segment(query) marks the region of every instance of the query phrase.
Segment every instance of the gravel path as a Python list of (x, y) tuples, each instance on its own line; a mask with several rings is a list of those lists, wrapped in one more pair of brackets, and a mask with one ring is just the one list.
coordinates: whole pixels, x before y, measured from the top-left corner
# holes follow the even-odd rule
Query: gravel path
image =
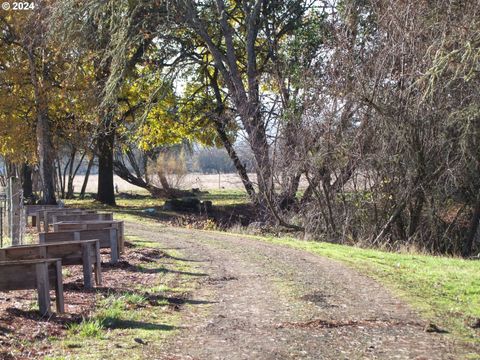
[(425, 323), (407, 306), (374, 281), (337, 262), (294, 249), (268, 244), (248, 237), (167, 227), (159, 225), (127, 223), (127, 235), (135, 235), (147, 240), (160, 242), (162, 247), (178, 249), (187, 262), (195, 267), (196, 272), (209, 275), (198, 277), (200, 285), (192, 295), (192, 299), (206, 301), (209, 305), (193, 305), (185, 309), (182, 319), (183, 329), (173, 338), (160, 358), (177, 359), (381, 359), (457, 359), (462, 357), (447, 336), (443, 334), (424, 332)]

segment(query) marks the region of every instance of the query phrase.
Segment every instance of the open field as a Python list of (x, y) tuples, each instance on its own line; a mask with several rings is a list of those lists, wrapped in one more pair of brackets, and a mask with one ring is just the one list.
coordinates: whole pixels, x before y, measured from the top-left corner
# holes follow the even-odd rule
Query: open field
[[(227, 189), (235, 190), (244, 189), (241, 181), (237, 174), (207, 174), (193, 173), (191, 174), (187, 174), (180, 184), (180, 188), (184, 189), (199, 188), (200, 190)], [(146, 191), (127, 182), (116, 175), (114, 177), (114, 183), (117, 185), (120, 192), (144, 192)], [(90, 175), (86, 191), (89, 192), (96, 192), (98, 185), (98, 175)], [(77, 175), (74, 180), (74, 188), (76, 192), (79, 192), (82, 186), (84, 179), (84, 175)], [(256, 179), (255, 174), (249, 174), (253, 182)]]

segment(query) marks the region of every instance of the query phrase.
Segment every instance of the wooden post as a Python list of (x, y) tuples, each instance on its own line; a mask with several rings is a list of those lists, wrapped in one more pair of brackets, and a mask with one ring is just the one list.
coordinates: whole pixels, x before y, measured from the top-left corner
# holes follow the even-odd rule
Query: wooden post
[(95, 243), (95, 270), (96, 282), (97, 286), (102, 285), (101, 265), (100, 245), (100, 241), (98, 239)]
[(110, 234), (109, 239), (110, 237), (111, 257), (111, 263), (115, 265), (118, 261), (119, 255), (118, 250), (118, 246), (117, 235), (119, 230), (112, 227), (109, 231)]
[(88, 244), (82, 244), (83, 269), (84, 276), (84, 280), (85, 288), (87, 289), (91, 289), (93, 288), (92, 279), (92, 271), (91, 254), (91, 250), (90, 252), (91, 246)]
[(119, 224), (119, 229), (118, 229), (120, 232), (119, 236), (120, 240), (119, 252), (122, 253), (124, 252), (124, 240), (125, 242), (124, 235), (124, 223), (122, 220)]
[(61, 260), (57, 260), (55, 264), (55, 270), (56, 274), (55, 281), (56, 305), (57, 312), (59, 313), (63, 313), (65, 312), (64, 307), (63, 286), (63, 282), (62, 265)]
[(45, 211), (44, 214), (44, 232), (48, 233), (49, 231), (48, 215), (48, 211)]
[(42, 258), (46, 258), (47, 256), (47, 252), (46, 247), (41, 247), (39, 250), (39, 256)]
[(50, 305), (49, 284), (48, 267), (48, 263), (40, 263), (36, 265), (36, 279), (37, 285), (38, 299), (39, 309), (42, 316), (49, 315), (51, 314)]
[[(11, 189), (8, 180), (5, 189), (5, 206), (4, 210), (5, 214), (4, 213), (5, 219), (4, 225), (5, 227), (5, 233), (8, 238), (10, 235), (10, 215), (9, 217), (10, 211), (10, 207)], [(3, 243), (2, 246), (3, 248)]]
[(41, 227), (42, 211), (40, 210), (36, 212), (36, 216), (37, 220), (36, 221), (37, 231), (39, 232), (41, 231)]
[[(51, 223), (53, 224), (57, 222), (58, 222), (57, 219), (57, 215), (52, 215), (52, 222)], [(46, 232), (48, 232), (47, 230)]]

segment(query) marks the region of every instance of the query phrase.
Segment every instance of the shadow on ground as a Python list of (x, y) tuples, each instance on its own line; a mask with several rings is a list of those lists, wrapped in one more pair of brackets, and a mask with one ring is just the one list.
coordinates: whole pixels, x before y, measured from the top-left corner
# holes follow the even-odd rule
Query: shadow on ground
[(106, 328), (113, 329), (134, 329), (153, 330), (170, 331), (175, 330), (180, 328), (175, 326), (164, 324), (157, 324), (146, 322), (137, 321), (129, 320), (123, 320), (116, 318), (111, 317), (107, 317), (103, 319)]

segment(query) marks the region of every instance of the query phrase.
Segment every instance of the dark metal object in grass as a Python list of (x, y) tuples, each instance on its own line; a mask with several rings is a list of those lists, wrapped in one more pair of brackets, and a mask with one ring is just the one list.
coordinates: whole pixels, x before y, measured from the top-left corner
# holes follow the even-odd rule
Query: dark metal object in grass
[(436, 324), (431, 323), (427, 325), (424, 330), (426, 331), (424, 332), (435, 333), (448, 333), (448, 331), (444, 329), (439, 328)]

